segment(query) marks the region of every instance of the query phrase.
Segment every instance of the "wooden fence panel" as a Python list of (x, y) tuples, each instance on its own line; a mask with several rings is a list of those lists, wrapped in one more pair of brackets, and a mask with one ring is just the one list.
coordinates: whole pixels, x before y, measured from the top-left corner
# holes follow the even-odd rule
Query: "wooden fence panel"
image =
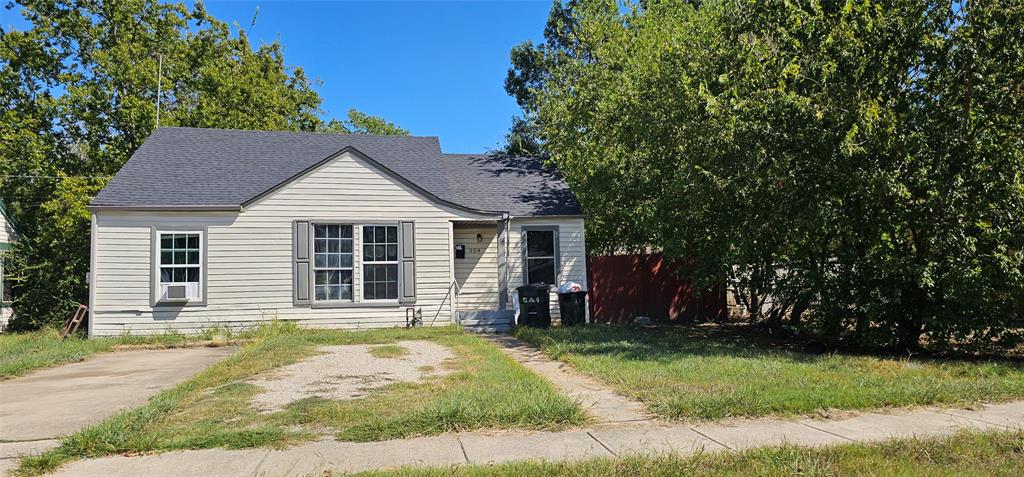
[(630, 254), (588, 257), (588, 273), (590, 313), (593, 320), (598, 322), (629, 323), (634, 317), (642, 315), (658, 320), (706, 320), (723, 318), (726, 312), (725, 292), (719, 290), (709, 291), (698, 297), (691, 283), (678, 277), (673, 266), (661, 254)]

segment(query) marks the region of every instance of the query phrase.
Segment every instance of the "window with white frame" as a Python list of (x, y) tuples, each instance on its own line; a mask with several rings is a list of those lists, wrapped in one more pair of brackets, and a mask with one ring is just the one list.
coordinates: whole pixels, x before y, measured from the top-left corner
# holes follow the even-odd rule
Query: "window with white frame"
[(353, 229), (352, 225), (336, 224), (314, 224), (314, 301), (330, 301), (353, 300)]
[(558, 264), (557, 228), (540, 228), (532, 229), (526, 228), (525, 232), (524, 257), (524, 280), (526, 284), (556, 284)]
[(158, 280), (160, 288), (160, 301), (181, 301), (196, 300), (201, 298), (202, 262), (202, 247), (201, 232), (194, 231), (159, 232), (159, 251)]
[(394, 225), (367, 225), (362, 227), (362, 259), (363, 269), (362, 284), (364, 300), (397, 300), (399, 284), (398, 271), (399, 258), (398, 243), (398, 227)]

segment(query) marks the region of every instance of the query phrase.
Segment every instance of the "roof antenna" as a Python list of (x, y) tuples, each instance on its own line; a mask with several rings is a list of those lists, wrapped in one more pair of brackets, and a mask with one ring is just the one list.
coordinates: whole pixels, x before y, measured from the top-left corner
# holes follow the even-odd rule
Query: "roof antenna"
[(162, 65), (162, 54), (158, 54), (158, 72), (157, 85), (156, 108), (156, 127), (159, 128), (160, 126), (160, 106), (162, 90), (161, 89)]

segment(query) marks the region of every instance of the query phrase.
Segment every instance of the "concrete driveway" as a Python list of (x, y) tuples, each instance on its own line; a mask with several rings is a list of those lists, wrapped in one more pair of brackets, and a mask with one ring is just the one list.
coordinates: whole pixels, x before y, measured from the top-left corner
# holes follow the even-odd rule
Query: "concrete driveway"
[(228, 356), (238, 349), (233, 347), (203, 348), (129, 351), (100, 354), (81, 362), (38, 371), (26, 376), (0, 382), (0, 459), (9, 459), (20, 454), (37, 453), (55, 445), (57, 438), (103, 420), (119, 411), (140, 406), (155, 394), (196, 374), (208, 366)]

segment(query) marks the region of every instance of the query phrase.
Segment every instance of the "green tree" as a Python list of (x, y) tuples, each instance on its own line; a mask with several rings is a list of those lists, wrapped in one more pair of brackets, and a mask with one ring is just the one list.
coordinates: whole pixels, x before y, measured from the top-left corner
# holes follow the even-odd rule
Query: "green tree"
[[(86, 302), (90, 228), (87, 204), (156, 127), (158, 67), (161, 63), (159, 125), (270, 130), (321, 130), (319, 94), (301, 68), (287, 67), (279, 43), (253, 47), (243, 30), (235, 31), (209, 15), (199, 1), (193, 7), (154, 0), (89, 1), (71, 0), (26, 0), (7, 5), (8, 11), (16, 8), (31, 26), (24, 30), (0, 31), (0, 194), (18, 221), (24, 237), (15, 250), (15, 326), (32, 327), (61, 321), (77, 304)], [(364, 131), (394, 126), (379, 119), (349, 113), (354, 125)]]
[[(812, 302), (814, 311), (806, 324), (829, 338), (914, 349), (925, 334), (930, 342), (1012, 346), (1022, 338), (1015, 325), (1024, 299), (1024, 107), (1024, 6), (1016, 2), (840, 2), (812, 4), (750, 1), (646, 2), (611, 10), (601, 2), (571, 3), (557, 13), (559, 25), (572, 25), (573, 41), (529, 50), (532, 70), (516, 63), (513, 72), (524, 90), (512, 90), (536, 116), (546, 148), (571, 183), (588, 212), (594, 248), (635, 249), (652, 246), (680, 259), (696, 259), (689, 273), (703, 285), (732, 279), (755, 311), (755, 318), (777, 323), (786, 316), (797, 320)], [(758, 299), (771, 295), (772, 307), (763, 309)]]
[(527, 157), (547, 158), (547, 154), (544, 149), (543, 142), (540, 136), (539, 128), (535, 120), (527, 117), (513, 117), (511, 127), (505, 136), (504, 143), (497, 152), (510, 156)]
[(349, 109), (346, 121), (334, 119), (323, 125), (322, 130), (330, 132), (349, 134), (388, 135), (395, 136), (407, 136), (410, 134), (408, 130), (402, 128), (382, 118), (366, 114), (354, 109)]

